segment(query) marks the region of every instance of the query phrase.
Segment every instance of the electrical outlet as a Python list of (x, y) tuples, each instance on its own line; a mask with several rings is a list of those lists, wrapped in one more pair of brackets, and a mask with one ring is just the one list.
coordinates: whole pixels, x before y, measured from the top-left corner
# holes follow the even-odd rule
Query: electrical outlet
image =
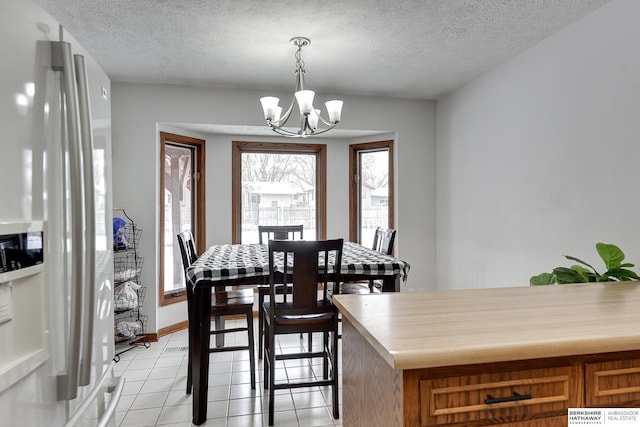
[(12, 289), (9, 283), (0, 284), (0, 324), (11, 321), (13, 316), (12, 309)]

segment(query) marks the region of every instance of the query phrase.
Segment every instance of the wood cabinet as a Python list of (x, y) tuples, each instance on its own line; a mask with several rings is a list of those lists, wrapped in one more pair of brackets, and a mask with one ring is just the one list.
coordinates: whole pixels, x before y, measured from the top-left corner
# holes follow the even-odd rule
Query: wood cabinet
[(586, 406), (591, 407), (640, 407), (640, 359), (626, 359), (624, 360), (615, 360), (596, 363), (586, 363), (586, 370), (585, 383), (586, 389)]
[(627, 284), (566, 285), (544, 289), (525, 288), (500, 290), (495, 289), (377, 295), (338, 295), (333, 298), (343, 317), (342, 328), (343, 426), (350, 427), (378, 425), (393, 426), (449, 426), (552, 427), (568, 425), (568, 408), (595, 407), (640, 407), (640, 313), (635, 309), (640, 303), (639, 283)]
[(566, 426), (568, 409), (584, 407), (640, 407), (640, 351), (625, 352), (530, 360), (406, 370), (394, 370), (384, 361), (348, 320), (344, 318), (343, 323), (343, 342), (343, 426), (364, 426), (374, 425), (397, 426), (433, 426), (468, 427), (493, 425), (503, 427), (549, 427)]
[(556, 368), (508, 370), (500, 372), (468, 374), (441, 378), (420, 378), (418, 382), (418, 392), (420, 396), (420, 425), (454, 425), (467, 426), (477, 423), (482, 425), (521, 421), (533, 415), (544, 417), (551, 415), (566, 414), (568, 408), (579, 406), (578, 397), (580, 393), (579, 367), (575, 366), (565, 366)]

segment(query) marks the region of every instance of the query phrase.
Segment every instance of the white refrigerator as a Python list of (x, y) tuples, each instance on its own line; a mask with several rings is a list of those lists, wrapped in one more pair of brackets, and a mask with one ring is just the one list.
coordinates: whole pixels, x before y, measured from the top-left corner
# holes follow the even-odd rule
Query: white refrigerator
[(114, 354), (111, 177), (110, 80), (94, 60), (51, 16), (30, 0), (1, 0), (0, 5), (0, 236), (0, 426), (115, 426), (115, 410), (125, 379), (113, 377)]

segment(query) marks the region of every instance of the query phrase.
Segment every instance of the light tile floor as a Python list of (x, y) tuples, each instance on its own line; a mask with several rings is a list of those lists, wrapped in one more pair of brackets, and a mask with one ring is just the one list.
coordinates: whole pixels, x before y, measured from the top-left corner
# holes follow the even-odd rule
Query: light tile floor
[[(135, 348), (121, 355), (121, 360), (115, 365), (115, 376), (124, 375), (127, 381), (116, 414), (116, 426), (121, 427), (154, 426), (191, 426), (192, 395), (186, 395), (187, 355), (188, 338), (185, 330), (161, 338), (149, 348)], [(203, 426), (212, 427), (248, 427), (268, 425), (268, 394), (263, 385), (262, 361), (257, 359), (256, 349), (256, 390), (251, 389), (248, 351), (243, 351), (212, 354), (210, 360), (207, 419)], [(276, 391), (274, 425), (283, 427), (342, 426), (341, 420), (332, 418), (331, 395), (330, 386), (281, 390)], [(321, 359), (311, 361), (296, 361), (278, 362), (276, 378), (307, 378), (321, 374)], [(298, 334), (278, 338), (282, 351), (294, 351), (306, 345), (307, 338), (301, 339)], [(226, 339), (246, 343), (246, 333), (226, 334)], [(317, 335), (313, 342), (319, 344), (322, 336)], [(227, 320), (241, 324), (245, 320)], [(254, 331), (258, 330), (257, 319), (254, 324)], [(342, 391), (340, 387), (339, 395), (341, 403)], [(342, 418), (342, 405), (340, 411)]]

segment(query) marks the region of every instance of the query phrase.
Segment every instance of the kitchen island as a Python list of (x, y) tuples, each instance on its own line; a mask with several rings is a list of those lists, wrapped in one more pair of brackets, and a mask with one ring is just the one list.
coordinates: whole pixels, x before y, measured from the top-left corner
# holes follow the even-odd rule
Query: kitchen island
[(567, 425), (567, 408), (592, 407), (640, 407), (640, 286), (637, 282), (395, 293), (371, 295), (335, 295), (334, 300), (342, 315), (343, 426), (428, 426), (437, 425), (460, 426), (489, 425), (538, 427)]

